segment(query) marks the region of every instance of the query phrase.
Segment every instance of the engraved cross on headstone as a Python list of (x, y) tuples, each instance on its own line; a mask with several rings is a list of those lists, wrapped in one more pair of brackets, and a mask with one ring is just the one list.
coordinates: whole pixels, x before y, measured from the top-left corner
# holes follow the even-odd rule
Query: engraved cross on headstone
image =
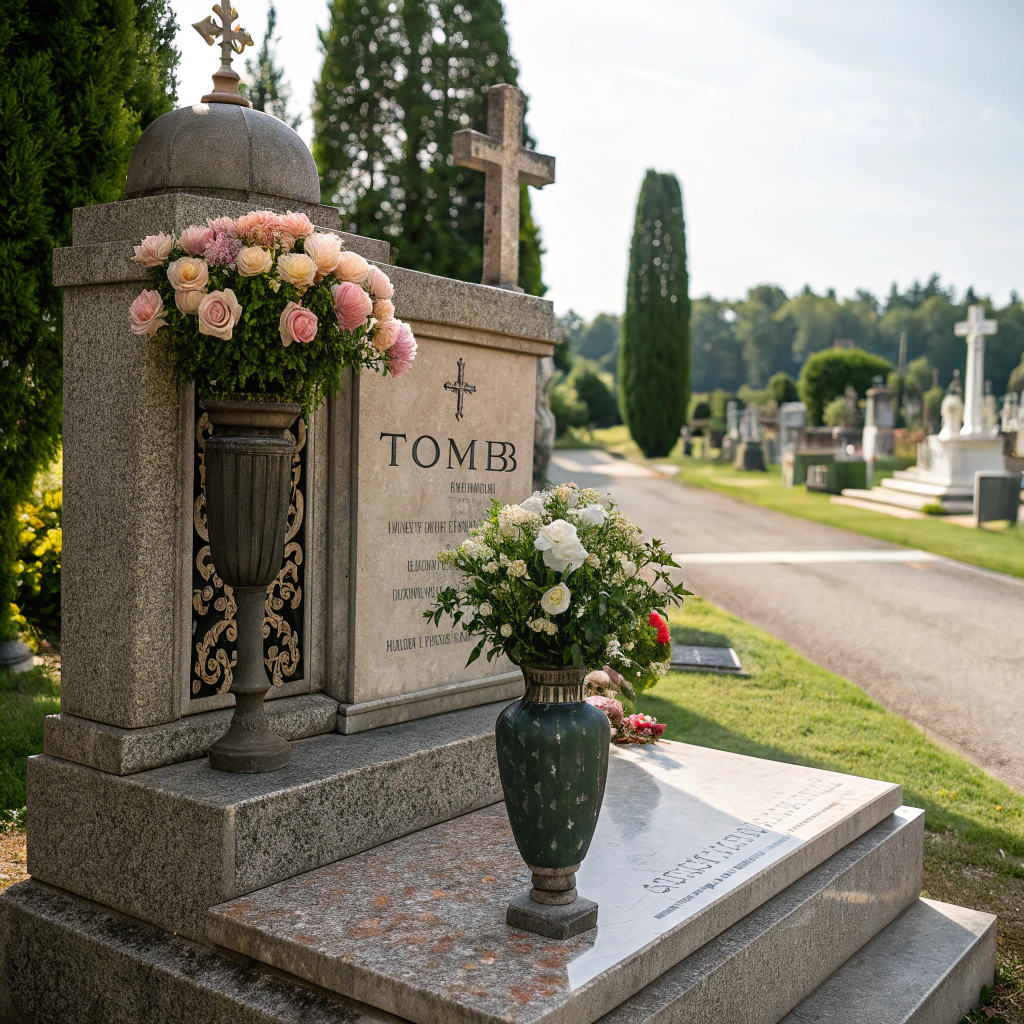
[(464, 382), (465, 361), (460, 357), (457, 362), (458, 370), (457, 382), (445, 382), (444, 389), (457, 393), (457, 408), (456, 417), (460, 421), (463, 417), (463, 410), (464, 398), (466, 394), (474, 394), (477, 388)]
[(243, 27), (233, 28), (233, 23), (238, 17), (237, 10), (231, 5), (214, 4), (212, 10), (222, 19), (219, 24), (208, 15), (205, 20), (192, 24), (209, 45), (213, 46), (217, 37), (221, 37), (221, 66), (213, 76), (214, 91), (202, 97), (202, 103), (226, 103), (251, 107), (251, 102), (240, 94), (238, 86), (241, 77), (232, 69), (232, 53), (241, 54), (246, 46), (254, 46), (254, 41)]
[(453, 134), (453, 157), (456, 164), (486, 173), (483, 262), (482, 283), (521, 292), (518, 282), (520, 211), (520, 182), (540, 188), (555, 181), (555, 158), (539, 154), (522, 145), (525, 102), (524, 94), (513, 85), (501, 84), (491, 86), (488, 95), (488, 135), (467, 128)]
[(960, 432), (961, 436), (991, 436), (993, 432), (985, 426), (983, 414), (984, 362), (984, 339), (986, 335), (993, 334), (997, 332), (997, 321), (984, 319), (984, 308), (980, 305), (971, 305), (968, 311), (968, 320), (954, 324), (955, 335), (966, 337), (968, 346), (967, 367), (964, 400), (964, 418)]

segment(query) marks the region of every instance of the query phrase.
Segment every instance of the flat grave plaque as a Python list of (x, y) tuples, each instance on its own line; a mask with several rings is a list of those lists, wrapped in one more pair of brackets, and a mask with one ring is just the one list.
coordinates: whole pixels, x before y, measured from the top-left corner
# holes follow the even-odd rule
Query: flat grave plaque
[(734, 649), (717, 647), (693, 646), (672, 644), (670, 667), (677, 670), (731, 672), (736, 673), (742, 672), (742, 665)]
[(494, 805), (212, 908), (209, 919), (213, 941), (321, 986), (423, 1024), (539, 1024), (590, 1024), (896, 810), (902, 799), (900, 786), (673, 742), (612, 751), (605, 804), (591, 849), (577, 876), (580, 894), (599, 903), (598, 928), (559, 942), (511, 928), (504, 923), (508, 901), (529, 887), (530, 875), (517, 852), (502, 803)]

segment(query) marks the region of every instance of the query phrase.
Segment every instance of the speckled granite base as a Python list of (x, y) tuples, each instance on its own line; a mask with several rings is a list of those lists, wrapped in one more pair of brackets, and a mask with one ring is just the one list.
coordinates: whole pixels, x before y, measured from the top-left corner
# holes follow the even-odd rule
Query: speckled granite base
[(560, 942), (507, 927), (506, 904), (529, 884), (530, 874), (518, 855), (502, 804), (489, 807), (213, 908), (208, 931), (219, 944), (329, 989), (423, 1024), (593, 1022), (892, 814), (902, 802), (899, 786), (666, 741), (655, 747), (613, 751), (604, 808), (590, 853), (577, 875), (579, 892), (602, 907), (599, 928)]
[(528, 891), (513, 898), (509, 903), (506, 914), (506, 923), (513, 928), (534, 933), (549, 938), (562, 940), (571, 938), (597, 926), (599, 908), (597, 904), (582, 897), (577, 897), (573, 903), (566, 905), (547, 905), (534, 902)]

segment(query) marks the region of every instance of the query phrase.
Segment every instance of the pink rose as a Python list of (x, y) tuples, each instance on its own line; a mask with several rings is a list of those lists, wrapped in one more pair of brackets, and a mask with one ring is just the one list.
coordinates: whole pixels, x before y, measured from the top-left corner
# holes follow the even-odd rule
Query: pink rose
[(293, 248), (297, 240), (313, 234), (314, 226), (307, 216), (302, 213), (294, 213), (290, 211), (284, 215), (278, 217), (278, 224), (281, 242), (285, 249), (289, 250)]
[(205, 289), (209, 281), (208, 265), (205, 260), (193, 257), (182, 257), (169, 264), (167, 271), (168, 280), (175, 291), (196, 291)]
[(388, 321), (394, 319), (395, 308), (393, 303), (387, 299), (379, 299), (373, 303), (372, 314), (375, 319), (379, 321)]
[(374, 327), (372, 339), (373, 344), (378, 352), (384, 352), (393, 346), (399, 335), (401, 322), (393, 319), (376, 322)]
[(229, 288), (222, 291), (214, 291), (204, 296), (198, 308), (199, 326), (200, 333), (226, 340), (231, 340), (233, 329), (242, 314), (242, 307), (238, 304), (234, 292)]
[(174, 238), (159, 232), (159, 234), (147, 236), (140, 245), (134, 247), (134, 255), (131, 260), (140, 263), (147, 267), (161, 266), (168, 258), (173, 247)]
[(315, 233), (306, 237), (303, 243), (303, 252), (312, 259), (316, 265), (318, 274), (323, 278), (334, 270), (340, 259), (342, 250), (340, 237), (334, 234), (320, 233)]
[(153, 335), (161, 328), (166, 326), (166, 322), (163, 318), (164, 312), (163, 302), (158, 291), (154, 290), (144, 290), (132, 303), (129, 310), (130, 324), (131, 331), (138, 335)]
[(175, 291), (175, 304), (178, 310), (184, 314), (196, 314), (201, 303), (206, 294), (205, 290), (202, 291), (190, 290)]
[(412, 331), (408, 324), (396, 320), (400, 325), (398, 337), (387, 353), (388, 369), (392, 376), (399, 377), (405, 374), (410, 369), (417, 352), (417, 345)]
[(245, 214), (237, 220), (237, 232), (239, 237), (244, 239), (251, 245), (273, 248), (278, 240), (281, 220), (280, 216), (272, 211), (262, 210)]
[(367, 293), (357, 284), (349, 282), (343, 282), (334, 289), (334, 304), (339, 327), (344, 330), (355, 330), (364, 324), (372, 311), (372, 301)]
[(318, 328), (318, 321), (316, 315), (311, 311), (294, 302), (288, 302), (280, 317), (279, 327), (282, 343), (286, 348), (294, 341), (302, 343), (309, 343), (315, 338)]
[(390, 299), (393, 295), (393, 285), (388, 276), (376, 266), (370, 266), (368, 271), (367, 280), (370, 293), (378, 299)]
[(181, 236), (180, 241), (181, 248), (191, 256), (202, 256), (207, 245), (215, 239), (215, 231), (208, 227), (202, 227), (193, 225), (185, 229)]
[(340, 281), (344, 281), (361, 284), (366, 280), (369, 269), (369, 263), (360, 255), (346, 251), (341, 253), (339, 262), (335, 269), (335, 275)]
[(612, 698), (601, 696), (593, 696), (586, 699), (588, 703), (599, 709), (605, 714), (612, 726), (617, 726), (623, 724), (623, 708), (620, 702)]

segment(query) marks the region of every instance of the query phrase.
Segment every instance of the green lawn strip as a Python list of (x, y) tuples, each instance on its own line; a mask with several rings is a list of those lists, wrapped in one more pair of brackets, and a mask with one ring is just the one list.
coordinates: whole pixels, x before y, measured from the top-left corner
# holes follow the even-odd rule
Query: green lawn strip
[(7, 811), (24, 807), (26, 802), (25, 787), (26, 757), (42, 752), (43, 717), (59, 712), (59, 675), (46, 667), (38, 667), (28, 672), (16, 674), (5, 671), (0, 672), (0, 818)]
[[(902, 519), (863, 509), (831, 503), (827, 494), (809, 492), (803, 487), (783, 487), (780, 466), (771, 466), (767, 473), (741, 472), (732, 467), (681, 456), (678, 446), (671, 456), (651, 462), (662, 465), (671, 464), (680, 467), (675, 479), (683, 483), (710, 489), (745, 502), (898, 544), (927, 551), (988, 569), (1024, 578), (1024, 529), (987, 526), (979, 530), (943, 522), (940, 518)], [(582, 436), (592, 446), (599, 443), (607, 450), (638, 460), (643, 457), (625, 428), (620, 426)]]
[(671, 672), (653, 688), (638, 696), (638, 708), (666, 723), (666, 738), (777, 760), (901, 783), (906, 803), (926, 811), (925, 893), (934, 898), (998, 914), (1000, 965), (1006, 980), (991, 1004), (1000, 1011), (992, 1020), (1024, 1021), (1012, 1007), (1024, 999), (1024, 823), (1024, 796), (956, 753), (933, 741), (920, 729), (880, 705), (853, 684), (809, 662), (785, 644), (697, 597), (669, 615), (675, 643), (731, 645), (751, 678), (705, 673)]

